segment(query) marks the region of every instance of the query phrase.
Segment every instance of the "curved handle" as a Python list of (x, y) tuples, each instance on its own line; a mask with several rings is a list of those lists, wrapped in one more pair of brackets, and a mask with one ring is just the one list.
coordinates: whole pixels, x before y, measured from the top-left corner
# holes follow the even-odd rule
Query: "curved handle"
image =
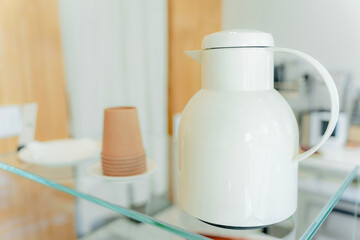
[(326, 130), (324, 134), (318, 143), (307, 151), (296, 156), (295, 155), (294, 161), (299, 161), (303, 160), (307, 158), (319, 149), (324, 142), (329, 138), (333, 131), (336, 125), (339, 113), (339, 98), (336, 86), (331, 76), (324, 66), (320, 64), (317, 60), (310, 56), (302, 52), (295, 50), (290, 49), (273, 47), (274, 48), (269, 48), (273, 51), (287, 53), (297, 56), (307, 61), (313, 65), (322, 78), (329, 92), (330, 96), (331, 110), (330, 115), (330, 119)]

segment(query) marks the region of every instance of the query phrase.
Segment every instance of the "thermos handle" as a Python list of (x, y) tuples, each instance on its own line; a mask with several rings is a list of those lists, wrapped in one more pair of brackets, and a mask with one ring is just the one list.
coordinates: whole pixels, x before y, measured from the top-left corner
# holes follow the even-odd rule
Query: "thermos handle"
[(322, 78), (329, 92), (330, 96), (331, 110), (330, 115), (330, 119), (326, 130), (319, 142), (307, 151), (296, 156), (295, 155), (294, 161), (299, 161), (303, 160), (307, 158), (319, 149), (324, 142), (329, 138), (335, 128), (338, 119), (339, 111), (339, 98), (336, 86), (331, 76), (324, 66), (315, 59), (307, 54), (296, 50), (291, 49), (281, 48), (273, 47), (275, 48), (271, 48), (273, 51), (287, 53), (297, 56), (305, 60), (313, 65)]

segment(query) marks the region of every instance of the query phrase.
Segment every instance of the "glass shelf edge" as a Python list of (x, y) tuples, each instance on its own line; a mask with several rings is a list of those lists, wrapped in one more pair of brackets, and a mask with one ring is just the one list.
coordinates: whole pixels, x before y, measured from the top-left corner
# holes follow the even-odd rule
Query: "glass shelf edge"
[(136, 211), (119, 206), (90, 195), (79, 192), (50, 180), (46, 179), (42, 177), (17, 168), (13, 166), (0, 162), (0, 169), (4, 170), (11, 173), (21, 176), (49, 187), (54, 188), (58, 190), (66, 193), (73, 196), (78, 197), (97, 204), (112, 210), (116, 212), (144, 223), (154, 226), (171, 233), (177, 235), (186, 239), (195, 240), (210, 240), (212, 239), (193, 233), (189, 232), (180, 228), (174, 226), (158, 220), (156, 220), (146, 215), (136, 212)]
[(356, 166), (352, 171), (352, 172), (348, 174), (346, 178), (341, 185), (341, 186), (337, 191), (330, 199), (322, 210), (316, 218), (314, 222), (312, 223), (301, 237), (300, 239), (303, 240), (308, 240), (312, 238), (319, 228), (324, 221), (330, 213), (340, 199), (343, 194), (347, 188), (354, 180), (357, 176), (359, 168), (359, 166)]
[[(82, 193), (42, 177), (17, 168), (13, 166), (0, 162), (0, 169), (26, 178), (44, 185), (66, 193), (76, 197), (82, 198), (112, 210), (126, 216), (159, 228), (184, 238), (192, 240), (212, 240), (207, 237), (192, 233), (182, 229), (158, 220), (156, 220), (146, 215), (136, 212), (136, 211), (119, 206), (87, 194)], [(307, 239), (305, 240), (311, 239), (337, 203), (347, 188), (355, 179), (359, 170), (359, 166), (356, 166), (343, 182), (340, 187), (327, 203), (326, 205), (301, 237), (300, 240)]]

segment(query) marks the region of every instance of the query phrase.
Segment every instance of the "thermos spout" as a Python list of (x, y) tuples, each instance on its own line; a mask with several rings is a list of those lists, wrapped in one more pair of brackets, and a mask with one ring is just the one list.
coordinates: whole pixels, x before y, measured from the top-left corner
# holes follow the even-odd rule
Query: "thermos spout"
[(197, 62), (201, 64), (202, 62), (202, 50), (193, 50), (189, 51), (185, 51), (185, 55), (186, 54)]

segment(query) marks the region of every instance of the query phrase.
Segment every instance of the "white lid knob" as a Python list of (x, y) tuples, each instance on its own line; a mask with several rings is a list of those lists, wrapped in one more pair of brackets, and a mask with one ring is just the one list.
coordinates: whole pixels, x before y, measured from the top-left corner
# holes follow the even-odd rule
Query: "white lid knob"
[(272, 35), (268, 33), (264, 32), (257, 31), (251, 30), (242, 30), (238, 29), (236, 30), (230, 30), (218, 32), (205, 36), (202, 43), (202, 49), (226, 48), (237, 47), (270, 47), (274, 46), (274, 41)]

